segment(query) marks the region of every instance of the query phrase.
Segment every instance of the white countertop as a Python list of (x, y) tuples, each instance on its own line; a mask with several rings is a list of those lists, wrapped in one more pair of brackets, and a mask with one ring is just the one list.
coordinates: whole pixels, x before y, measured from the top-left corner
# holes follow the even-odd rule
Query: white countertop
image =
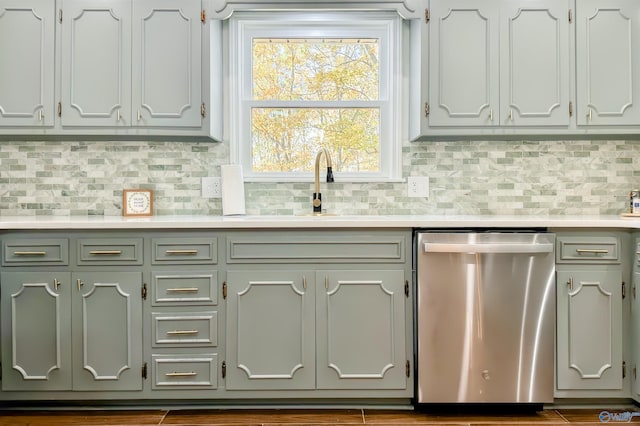
[(439, 215), (401, 215), (377, 216), (373, 215), (359, 216), (354, 215), (334, 216), (249, 216), (159, 216), (144, 218), (127, 218), (116, 216), (54, 216), (24, 217), (0, 216), (0, 230), (107, 229), (269, 229), (340, 228), (463, 228), (486, 227), (514, 228), (537, 227), (560, 228), (603, 228), (640, 229), (640, 217), (622, 218), (618, 216), (484, 216), (473, 215), (463, 216)]

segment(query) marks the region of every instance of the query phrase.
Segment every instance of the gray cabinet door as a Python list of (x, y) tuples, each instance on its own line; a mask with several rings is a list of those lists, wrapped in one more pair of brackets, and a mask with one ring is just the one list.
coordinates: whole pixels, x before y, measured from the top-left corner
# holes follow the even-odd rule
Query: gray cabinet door
[[(640, 377), (638, 377), (637, 371), (640, 366), (640, 298), (638, 293), (640, 290), (640, 267), (636, 267), (636, 270), (633, 274), (633, 288), (631, 306), (631, 318), (632, 322), (631, 327), (631, 338), (633, 363), (632, 368), (637, 373), (632, 376), (632, 396), (637, 402), (640, 398)], [(635, 256), (640, 260), (640, 243), (638, 243), (638, 254)]]
[(429, 47), (430, 61), (429, 74), (429, 99), (430, 109), (429, 122), (431, 126), (494, 126), (499, 124), (499, 11), (499, 2), (479, 2), (475, 0), (434, 0), (431, 4), (431, 13)]
[(142, 276), (141, 272), (77, 272), (72, 275), (73, 291), (73, 334), (74, 338), (73, 351), (74, 361), (73, 384), (74, 390), (142, 390), (141, 370), (142, 366), (142, 303), (141, 298)]
[(315, 311), (313, 285), (313, 271), (229, 271), (227, 277), (228, 290), (227, 309), (227, 389), (253, 389), (272, 390), (295, 389), (315, 389)]
[(185, 0), (178, 2), (171, 0), (135, 0), (133, 4), (133, 38), (132, 52), (133, 72), (132, 79), (133, 91), (132, 95), (134, 115), (133, 126), (162, 126), (201, 127), (202, 123), (201, 111), (201, 42), (200, 0)]
[(63, 0), (62, 41), (62, 89), (61, 93), (62, 107), (62, 125), (67, 126), (129, 126), (131, 122), (131, 0), (117, 0), (106, 2), (102, 0)]
[(631, 325), (630, 329), (631, 337), (631, 355), (633, 360), (631, 368), (637, 373), (632, 375), (632, 396), (637, 402), (640, 398), (640, 377), (638, 377), (637, 371), (640, 366), (640, 233), (634, 233), (633, 246), (632, 245), (633, 253), (632, 292), (631, 293)]
[(506, 126), (531, 125), (557, 125), (568, 126), (570, 122), (569, 107), (570, 96), (569, 89), (569, 2), (565, 0), (529, 0), (525, 1), (502, 1), (500, 32), (500, 124)]
[(406, 363), (408, 359), (405, 338), (405, 315), (404, 272), (400, 270), (363, 270), (353, 271), (318, 271), (316, 275), (317, 319), (317, 388), (322, 389), (403, 389), (407, 388)]
[(72, 390), (71, 348), (71, 290), (69, 273), (47, 272), (2, 272), (1, 277), (2, 367), (2, 389), (6, 391), (11, 390)]
[(0, 5), (0, 88), (0, 126), (54, 126), (54, 74), (55, 2), (48, 0), (3, 0)]
[(621, 290), (622, 274), (619, 268), (603, 269), (597, 270), (563, 270), (557, 272), (557, 388), (562, 390), (585, 389), (622, 389), (623, 384), (622, 373), (622, 298)]
[(640, 62), (638, 51), (640, 40), (639, 18), (640, 6), (636, 0), (611, 0), (604, 2), (600, 0), (579, 0), (576, 6), (576, 52), (577, 92), (577, 125), (631, 125), (640, 123), (640, 82), (639, 78)]

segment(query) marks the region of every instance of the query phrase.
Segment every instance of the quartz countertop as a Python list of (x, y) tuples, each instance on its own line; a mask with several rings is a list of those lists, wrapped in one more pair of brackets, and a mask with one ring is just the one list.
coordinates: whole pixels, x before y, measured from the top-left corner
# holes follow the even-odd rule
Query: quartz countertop
[(296, 216), (270, 216), (266, 215), (226, 216), (160, 216), (137, 218), (114, 216), (0, 216), (0, 230), (27, 230), (140, 229), (274, 229), (347, 228), (469, 228), (486, 227), (515, 228), (536, 227), (559, 228), (603, 228), (640, 229), (640, 217), (624, 218), (617, 216), (537, 216), (519, 215), (515, 216), (447, 215), (380, 215)]

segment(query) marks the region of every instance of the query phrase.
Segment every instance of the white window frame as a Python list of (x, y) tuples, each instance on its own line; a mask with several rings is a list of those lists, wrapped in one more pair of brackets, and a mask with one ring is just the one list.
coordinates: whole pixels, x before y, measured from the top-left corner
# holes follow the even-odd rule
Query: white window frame
[[(380, 108), (380, 170), (376, 172), (334, 172), (337, 182), (384, 182), (401, 180), (401, 160), (402, 114), (401, 97), (403, 85), (402, 62), (402, 20), (397, 13), (352, 11), (344, 12), (293, 11), (289, 12), (247, 12), (234, 14), (228, 21), (229, 94), (230, 162), (243, 165), (245, 180), (261, 182), (294, 182), (309, 181), (313, 179), (313, 169), (307, 172), (271, 173), (256, 173), (252, 171), (251, 146), (251, 107), (258, 102), (252, 100), (252, 72), (251, 67), (253, 38), (376, 38), (380, 40), (379, 51), (380, 77), (379, 100), (374, 103)], [(283, 106), (278, 102), (269, 103), (259, 100), (260, 107)], [(358, 106), (358, 101), (351, 101), (348, 106)], [(299, 106), (308, 107), (308, 103), (301, 101)], [(362, 106), (372, 107), (371, 101)], [(286, 107), (295, 107), (295, 104), (288, 103)], [(326, 105), (336, 107), (335, 102)], [(316, 102), (319, 108), (323, 105)]]

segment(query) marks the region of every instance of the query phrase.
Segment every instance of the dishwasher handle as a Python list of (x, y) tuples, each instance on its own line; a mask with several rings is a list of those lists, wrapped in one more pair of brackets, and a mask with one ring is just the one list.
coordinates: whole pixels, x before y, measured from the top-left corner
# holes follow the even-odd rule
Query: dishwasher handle
[(442, 243), (426, 242), (423, 247), (425, 253), (502, 253), (506, 254), (513, 253), (528, 253), (532, 254), (539, 253), (551, 253), (555, 246), (551, 243)]

